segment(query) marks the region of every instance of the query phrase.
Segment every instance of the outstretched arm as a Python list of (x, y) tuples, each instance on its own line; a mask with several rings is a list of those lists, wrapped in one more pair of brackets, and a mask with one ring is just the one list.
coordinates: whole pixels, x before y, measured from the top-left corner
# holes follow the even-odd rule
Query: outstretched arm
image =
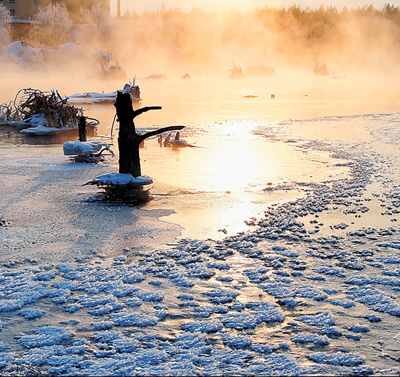
[(159, 110), (163, 108), (160, 106), (149, 106), (151, 107), (147, 107), (139, 108), (139, 109), (134, 111), (133, 114), (133, 118), (134, 118), (139, 115), (145, 112), (153, 110)]
[(180, 125), (178, 126), (170, 126), (162, 128), (152, 131), (148, 132), (144, 134), (140, 135), (140, 142), (149, 137), (157, 135), (167, 131), (177, 131), (182, 129), (186, 127), (181, 125)]

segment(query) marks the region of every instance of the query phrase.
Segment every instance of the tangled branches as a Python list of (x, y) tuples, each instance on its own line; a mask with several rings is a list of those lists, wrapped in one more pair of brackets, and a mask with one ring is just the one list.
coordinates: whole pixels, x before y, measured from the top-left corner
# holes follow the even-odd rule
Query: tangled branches
[[(7, 103), (0, 105), (0, 116), (4, 122), (11, 121), (22, 122), (39, 115), (45, 118), (48, 127), (57, 128), (78, 128), (79, 119), (83, 114), (83, 109), (70, 105), (67, 98), (62, 98), (56, 90), (45, 92), (35, 89), (29, 88), (27, 89), (21, 89), (17, 94), (13, 102)], [(97, 120), (92, 119), (91, 126), (99, 124)]]

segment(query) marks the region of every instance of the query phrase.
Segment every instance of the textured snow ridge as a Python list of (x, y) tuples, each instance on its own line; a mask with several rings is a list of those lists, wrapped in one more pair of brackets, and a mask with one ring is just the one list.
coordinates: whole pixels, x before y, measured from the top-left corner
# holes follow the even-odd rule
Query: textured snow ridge
[(400, 303), (396, 301), (396, 297), (388, 294), (382, 291), (372, 288), (353, 288), (348, 290), (349, 297), (353, 296), (355, 300), (362, 303), (366, 305), (372, 309), (377, 311), (387, 313), (396, 316), (400, 316)]
[(118, 313), (112, 314), (111, 319), (115, 325), (120, 326), (134, 326), (141, 327), (154, 326), (160, 320), (159, 317), (161, 316), (157, 316), (157, 313), (153, 315), (141, 314), (136, 313), (131, 311), (127, 309), (124, 309)]
[(339, 352), (331, 354), (324, 352), (317, 352), (307, 356), (311, 360), (320, 363), (337, 365), (348, 366), (356, 366), (364, 363), (366, 358), (357, 353), (349, 353)]
[(36, 335), (24, 335), (19, 339), (19, 343), (23, 345), (24, 347), (29, 348), (48, 346), (50, 346), (58, 344), (65, 340), (69, 340), (74, 335), (73, 332), (65, 328), (49, 326), (41, 328), (36, 331)]
[(305, 315), (298, 318), (297, 320), (301, 321), (311, 326), (321, 327), (322, 328), (327, 326), (331, 326), (335, 325), (335, 319), (333, 315), (330, 311), (323, 311), (325, 312), (321, 312), (314, 315)]
[(300, 334), (296, 334), (291, 337), (291, 341), (295, 343), (307, 344), (308, 343), (313, 343), (317, 345), (325, 345), (329, 344), (329, 340), (327, 336), (323, 335), (324, 336), (321, 336), (317, 334), (306, 333), (302, 333)]
[(271, 283), (262, 285), (262, 289), (266, 292), (272, 295), (277, 298), (301, 297), (306, 298), (310, 298), (316, 301), (325, 300), (328, 296), (326, 293), (316, 287), (311, 285), (297, 286), (291, 287), (289, 288), (286, 284), (282, 283)]

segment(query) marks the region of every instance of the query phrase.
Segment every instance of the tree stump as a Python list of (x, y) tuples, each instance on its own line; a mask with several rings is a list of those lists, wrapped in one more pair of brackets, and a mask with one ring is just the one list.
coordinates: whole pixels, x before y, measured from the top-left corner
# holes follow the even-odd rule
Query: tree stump
[(87, 132), (86, 117), (82, 116), (81, 116), (79, 120), (79, 126), (78, 124), (79, 132), (79, 141), (82, 142), (86, 142), (87, 140)]
[(149, 137), (157, 135), (167, 131), (180, 130), (186, 126), (170, 126), (146, 133), (141, 135), (136, 132), (134, 121), (135, 117), (145, 112), (152, 110), (159, 110), (163, 108), (160, 106), (145, 107), (137, 110), (133, 110), (131, 97), (130, 97), (129, 93), (123, 93), (118, 91), (115, 105), (117, 114), (117, 118), (120, 124), (118, 141), (119, 153), (119, 173), (126, 174), (132, 174), (133, 177), (141, 176), (141, 169), (139, 149), (140, 143)]
[(94, 184), (105, 189), (105, 198), (113, 200), (122, 200), (126, 202), (139, 201), (147, 201), (151, 199), (148, 186), (152, 181), (151, 177), (142, 176), (139, 151), (140, 145), (146, 138), (160, 134), (169, 131), (177, 131), (182, 129), (186, 126), (171, 126), (162, 128), (142, 134), (138, 134), (135, 129), (134, 118), (143, 113), (152, 110), (160, 110), (161, 106), (144, 107), (137, 110), (133, 110), (131, 97), (129, 93), (125, 93), (118, 91), (116, 101), (114, 105), (116, 109), (118, 122), (120, 123), (118, 140), (119, 156), (119, 173), (100, 176), (85, 184)]

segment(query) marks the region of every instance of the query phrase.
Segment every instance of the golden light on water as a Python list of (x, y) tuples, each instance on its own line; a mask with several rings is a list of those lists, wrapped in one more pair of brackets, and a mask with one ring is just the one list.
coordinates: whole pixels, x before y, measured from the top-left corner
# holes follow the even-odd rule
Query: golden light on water
[[(276, 181), (283, 169), (280, 165), (285, 164), (290, 168), (290, 164), (287, 159), (293, 158), (285, 145), (274, 144), (267, 141), (260, 143), (260, 139), (252, 133), (256, 126), (255, 122), (248, 121), (242, 122), (226, 122), (222, 124), (213, 125), (206, 134), (198, 135), (186, 138), (190, 142), (196, 143), (194, 148), (175, 149), (154, 147), (156, 144), (156, 140), (150, 141), (141, 154), (145, 156), (144, 169), (161, 182), (188, 190), (220, 192), (250, 189), (264, 184), (269, 181)], [(159, 161), (152, 161), (155, 154), (161, 157)], [(147, 159), (153, 163), (147, 164)], [(276, 161), (277, 157), (281, 161)]]
[(329, 159), (325, 156), (312, 160), (283, 140), (270, 139), (254, 134), (260, 123), (249, 121), (226, 122), (210, 125), (198, 133), (191, 134), (182, 132), (182, 138), (196, 144), (197, 148), (188, 148), (176, 149), (160, 147), (155, 140), (150, 140), (142, 151), (143, 160), (143, 171), (153, 177), (155, 182), (152, 192), (155, 199), (146, 205), (146, 209), (174, 208), (177, 212), (162, 219), (182, 226), (182, 237), (203, 237), (222, 238), (226, 235), (245, 230), (247, 225), (242, 221), (256, 215), (270, 204), (292, 199), (300, 194), (296, 192), (287, 192), (280, 190), (265, 191), (264, 189), (298, 180), (324, 179), (329, 172), (326, 163)]
[(221, 130), (216, 127), (215, 132), (220, 132), (224, 135), (218, 138), (212, 137), (208, 141), (208, 146), (202, 151), (200, 159), (198, 154), (193, 156), (193, 163), (203, 165), (201, 169), (208, 172), (210, 178), (206, 185), (211, 189), (218, 191), (233, 191), (248, 187), (256, 181), (259, 168), (259, 157), (252, 133), (255, 127), (255, 123), (250, 121), (242, 121), (240, 122), (227, 122), (220, 126)]

